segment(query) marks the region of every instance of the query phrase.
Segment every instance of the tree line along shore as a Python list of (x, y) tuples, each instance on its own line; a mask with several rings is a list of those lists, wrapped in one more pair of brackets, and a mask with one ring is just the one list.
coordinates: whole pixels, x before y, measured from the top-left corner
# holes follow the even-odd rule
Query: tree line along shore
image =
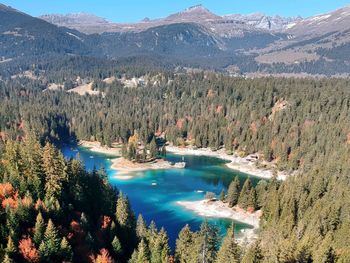
[[(243, 254), (259, 251), (264, 262), (348, 262), (350, 257), (349, 228), (349, 200), (348, 193), (350, 166), (348, 161), (350, 140), (349, 134), (350, 94), (348, 79), (331, 79), (257, 78), (253, 79), (235, 78), (212, 73), (181, 74), (169, 72), (151, 71), (146, 68), (114, 68), (106, 66), (85, 70), (75, 66), (80, 64), (75, 59), (58, 70), (47, 70), (45, 78), (31, 79), (24, 76), (12, 78), (4, 76), (0, 83), (0, 132), (1, 141), (17, 140), (22, 141), (32, 132), (36, 133), (41, 145), (48, 141), (55, 143), (67, 142), (72, 139), (94, 141), (109, 146), (116, 141), (126, 144), (136, 132), (145, 145), (150, 144), (154, 137), (164, 136), (167, 141), (178, 147), (187, 146), (187, 142), (196, 147), (217, 150), (224, 146), (227, 152), (237, 152), (240, 157), (258, 153), (264, 161), (274, 163), (278, 171), (297, 172), (296, 176), (290, 176), (275, 187), (269, 188), (267, 198), (262, 208), (263, 213), (260, 222), (259, 238), (255, 247), (245, 250)], [(60, 84), (77, 79), (77, 75), (95, 82), (94, 89), (104, 92), (105, 96), (83, 96), (58, 90), (41, 92), (51, 83)], [(118, 74), (127, 74), (131, 76), (160, 75), (158, 83), (145, 87), (127, 88), (117, 81), (109, 84), (101, 80)], [(5, 174), (2, 164), (3, 183), (8, 182), (8, 170)], [(6, 247), (7, 231), (2, 237), (1, 244)], [(14, 187), (20, 187), (19, 181), (13, 181)], [(6, 148), (1, 143), (0, 149)], [(24, 174), (21, 169), (20, 178)]]

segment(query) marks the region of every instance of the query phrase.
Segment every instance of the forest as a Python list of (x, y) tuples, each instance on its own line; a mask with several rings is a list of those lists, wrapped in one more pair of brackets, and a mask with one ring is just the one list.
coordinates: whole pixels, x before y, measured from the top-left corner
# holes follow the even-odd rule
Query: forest
[[(235, 78), (213, 73), (173, 73), (124, 68), (118, 72), (112, 69), (102, 75), (97, 72), (85, 75), (86, 82), (94, 82), (94, 88), (102, 93), (97, 96), (82, 96), (64, 91), (44, 91), (49, 83), (76, 85), (76, 75), (72, 72), (53, 72), (45, 78), (30, 79), (25, 77), (7, 78), (0, 81), (0, 136), (3, 140), (0, 171), (2, 208), (1, 213), (1, 255), (5, 262), (33, 262), (76, 261), (84, 253), (86, 261), (101, 262), (200, 262), (205, 243), (205, 262), (350, 262), (350, 197), (349, 193), (350, 175), (349, 151), (350, 143), (350, 83), (348, 79)], [(162, 137), (170, 144), (217, 150), (224, 147), (228, 153), (236, 152), (243, 156), (257, 152), (263, 160), (273, 163), (280, 170), (298, 173), (283, 182), (273, 180), (253, 188), (247, 183), (243, 197), (238, 199), (233, 182), (226, 201), (246, 207), (262, 208), (263, 213), (258, 240), (247, 247), (238, 247), (231, 227), (222, 243), (218, 240), (217, 229), (204, 222), (199, 232), (192, 232), (187, 225), (180, 233), (175, 251), (170, 251), (167, 242), (166, 229), (157, 229), (154, 223), (147, 227), (141, 216), (136, 220), (126, 196), (111, 188), (103, 171), (86, 172), (82, 164), (75, 160), (66, 161), (54, 145), (65, 141), (96, 140), (108, 146), (115, 142), (127, 143), (136, 133), (145, 144), (154, 144), (155, 138)], [(122, 76), (145, 76), (152, 81), (143, 86), (128, 88), (117, 80), (108, 84), (102, 80), (107, 77)], [(43, 244), (37, 240), (47, 240)]]

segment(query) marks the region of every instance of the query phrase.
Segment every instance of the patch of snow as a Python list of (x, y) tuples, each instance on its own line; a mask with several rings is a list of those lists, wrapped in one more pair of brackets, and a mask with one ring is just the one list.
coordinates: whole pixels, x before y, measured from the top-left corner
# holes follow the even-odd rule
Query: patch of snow
[(70, 33), (71, 32), (66, 32), (67, 34), (74, 37), (80, 41), (83, 42), (83, 39), (82, 39), (74, 34)]
[(325, 15), (323, 15), (312, 17), (306, 20), (315, 22), (318, 21), (327, 19), (332, 16), (329, 14)]
[(286, 29), (290, 29), (294, 27), (297, 23), (292, 23), (288, 25), (287, 24)]

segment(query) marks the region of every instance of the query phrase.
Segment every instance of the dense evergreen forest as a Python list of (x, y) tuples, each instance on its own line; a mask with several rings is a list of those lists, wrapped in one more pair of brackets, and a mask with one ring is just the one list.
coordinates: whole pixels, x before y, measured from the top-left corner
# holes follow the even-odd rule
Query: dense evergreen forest
[[(97, 262), (108, 262), (101, 258), (115, 259), (124, 262), (131, 257), (130, 262), (202, 262), (203, 243), (206, 244), (205, 262), (350, 262), (350, 198), (349, 194), (350, 176), (349, 150), (350, 140), (350, 82), (346, 79), (297, 79), (267, 78), (255, 79), (233, 78), (211, 73), (185, 74), (160, 73), (122, 69), (129, 76), (146, 74), (150, 81), (145, 85), (130, 89), (118, 81), (108, 84), (102, 80), (117, 73), (113, 69), (104, 74), (85, 74), (86, 81), (94, 81), (94, 89), (102, 91), (99, 96), (82, 96), (62, 91), (44, 91), (49, 82), (75, 86), (76, 76), (71, 72), (55, 72), (48, 75), (50, 79), (7, 78), (0, 81), (0, 123), (1, 137), (5, 142), (0, 169), (3, 190), (1, 242), (3, 246), (2, 254), (8, 262), (19, 260), (51, 262), (52, 258), (69, 261), (84, 253)], [(179, 235), (176, 250), (171, 253), (167, 245), (166, 230), (157, 230), (154, 224), (146, 227), (141, 217), (136, 222), (126, 197), (109, 186), (103, 172), (86, 172), (78, 161), (64, 161), (62, 156), (47, 140), (54, 143), (74, 139), (97, 140), (108, 146), (116, 141), (126, 143), (136, 132), (145, 145), (154, 142), (154, 137), (163, 136), (169, 143), (216, 149), (225, 147), (228, 152), (236, 152), (243, 156), (258, 152), (262, 159), (274, 163), (279, 170), (299, 172), (284, 182), (271, 181), (254, 189), (247, 184), (240, 201), (229, 192), (227, 201), (247, 206), (253, 205), (263, 209), (259, 239), (248, 247), (240, 247), (235, 243), (231, 228), (220, 247), (216, 228), (204, 223), (199, 233), (193, 233), (186, 225)], [(54, 247), (48, 247), (36, 241), (37, 232)], [(33, 131), (38, 135), (39, 144), (29, 136)], [(91, 199), (97, 191), (101, 192), (100, 199)], [(35, 256), (35, 260), (25, 258), (26, 253)], [(255, 192), (256, 199), (250, 197), (250, 192)], [(54, 163), (54, 168), (47, 164)]]

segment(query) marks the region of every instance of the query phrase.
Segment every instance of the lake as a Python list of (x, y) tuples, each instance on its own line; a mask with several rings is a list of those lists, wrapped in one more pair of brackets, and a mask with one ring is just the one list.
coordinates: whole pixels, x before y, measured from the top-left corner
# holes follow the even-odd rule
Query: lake
[[(192, 230), (198, 230), (204, 218), (176, 204), (177, 201), (181, 201), (202, 200), (207, 191), (213, 192), (219, 195), (222, 189), (227, 190), (228, 186), (235, 176), (239, 176), (242, 184), (248, 175), (230, 169), (225, 165), (225, 161), (213, 157), (197, 156), (181, 156), (168, 153), (166, 159), (172, 162), (181, 162), (183, 159), (186, 163), (186, 169), (153, 170), (133, 173), (134, 177), (129, 180), (122, 180), (115, 178), (117, 171), (111, 169), (111, 160), (113, 157), (93, 152), (85, 148), (79, 146), (63, 145), (61, 149), (66, 158), (75, 158), (79, 153), (79, 158), (83, 161), (87, 170), (91, 170), (95, 167), (98, 169), (104, 168), (111, 183), (128, 196), (136, 216), (141, 213), (149, 225), (152, 220), (154, 220), (158, 228), (164, 227), (168, 233), (171, 248), (174, 249), (177, 236), (181, 229), (188, 223)], [(210, 223), (219, 226), (220, 232), (223, 236), (228, 226), (232, 223), (232, 220), (216, 218), (207, 218)], [(235, 229), (237, 233), (242, 229), (250, 228), (250, 226), (239, 222), (235, 222)], [(261, 179), (254, 177), (250, 177), (254, 185)]]

